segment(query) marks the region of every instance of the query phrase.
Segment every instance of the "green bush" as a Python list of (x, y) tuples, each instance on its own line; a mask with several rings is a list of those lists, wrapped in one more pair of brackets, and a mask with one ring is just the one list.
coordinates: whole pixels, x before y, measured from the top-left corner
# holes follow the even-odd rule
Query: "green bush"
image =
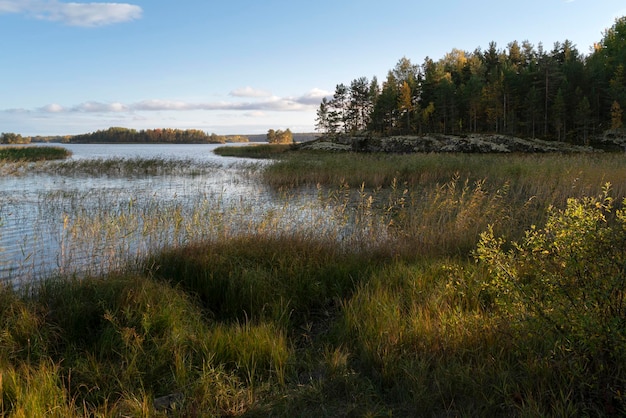
[(503, 238), (495, 237), (492, 230), (482, 234), (476, 256), (487, 265), (491, 275), (484, 289), (491, 294), (494, 308), (506, 316), (529, 340), (542, 341), (543, 347), (549, 347), (549, 355), (555, 368), (581, 382), (579, 399), (600, 398), (607, 402), (618, 403), (622, 409), (625, 405), (622, 396), (626, 375), (624, 368), (626, 357), (626, 302), (624, 298), (626, 281), (626, 210), (614, 210), (608, 183), (602, 196), (595, 198), (570, 199), (565, 210), (550, 209), (548, 220), (543, 228), (532, 227), (521, 241), (508, 245)]

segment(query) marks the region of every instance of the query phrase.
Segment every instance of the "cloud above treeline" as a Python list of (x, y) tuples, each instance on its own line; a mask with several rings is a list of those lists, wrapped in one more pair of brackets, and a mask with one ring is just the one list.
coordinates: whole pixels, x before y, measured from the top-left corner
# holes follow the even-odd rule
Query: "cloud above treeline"
[[(332, 93), (319, 89), (314, 89), (298, 97), (277, 97), (268, 92), (260, 95), (261, 91), (248, 87), (232, 91), (229, 96), (242, 97), (259, 97), (263, 100), (249, 101), (243, 101), (195, 102), (155, 99), (144, 100), (129, 104), (118, 102), (107, 103), (95, 101), (91, 101), (72, 106), (63, 106), (57, 103), (49, 104), (38, 108), (34, 111), (53, 114), (78, 112), (83, 113), (107, 113), (155, 111), (195, 111), (199, 110), (210, 111), (244, 111), (248, 112), (269, 111), (281, 111), (286, 112), (311, 110), (319, 105), (323, 97), (328, 97)], [(31, 112), (31, 110), (21, 109), (9, 109), (4, 112)]]
[(249, 86), (244, 87), (236, 89), (230, 92), (229, 95), (235, 97), (246, 97), (251, 98), (266, 97), (270, 97), (273, 95), (269, 92), (264, 90), (258, 89), (253, 88)]
[(0, 0), (0, 14), (16, 13), (21, 14), (37, 19), (59, 22), (69, 26), (88, 27), (98, 27), (140, 19), (143, 13), (142, 8), (136, 5), (125, 3), (94, 2), (88, 3), (64, 2), (56, 0)]

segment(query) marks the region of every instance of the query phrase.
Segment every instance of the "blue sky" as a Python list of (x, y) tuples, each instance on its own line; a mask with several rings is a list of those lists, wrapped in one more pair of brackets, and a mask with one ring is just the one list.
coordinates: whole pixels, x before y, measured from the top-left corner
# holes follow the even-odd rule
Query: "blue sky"
[(550, 50), (555, 42), (569, 39), (585, 54), (619, 16), (626, 15), (625, 0), (481, 0), (397, 1), (345, 0), (118, 0), (114, 2), (49, 0), (0, 0), (0, 132), (14, 132), (26, 135), (60, 135), (90, 132), (114, 126), (142, 129), (155, 128), (192, 128), (220, 134), (265, 133), (269, 128), (311, 133), (314, 128), (315, 112), (323, 96), (331, 93), (336, 85), (364, 76), (381, 80), (403, 55), (420, 65), (426, 56), (438, 60), (454, 48), (471, 51), (478, 47), (485, 49), (492, 40), (502, 49), (513, 40), (541, 43)]

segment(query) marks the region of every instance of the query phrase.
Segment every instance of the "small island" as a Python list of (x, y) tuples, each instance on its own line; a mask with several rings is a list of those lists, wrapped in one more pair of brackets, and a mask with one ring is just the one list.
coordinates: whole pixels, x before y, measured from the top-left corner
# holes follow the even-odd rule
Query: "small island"
[(34, 146), (30, 147), (18, 146), (13, 147), (0, 147), (0, 162), (29, 162), (53, 160), (60, 160), (68, 158), (73, 154), (68, 150), (62, 147), (44, 146)]
[(56, 136), (34, 137), (23, 136), (15, 133), (2, 133), (0, 136), (0, 144), (28, 144), (34, 142), (88, 143), (160, 143), (183, 144), (219, 144), (241, 142), (249, 142), (249, 138), (245, 136), (237, 135), (224, 136), (213, 133), (209, 134), (201, 130), (195, 129), (171, 129), (173, 128), (139, 130), (120, 127), (112, 127), (105, 130), (100, 130), (90, 133), (76, 135)]

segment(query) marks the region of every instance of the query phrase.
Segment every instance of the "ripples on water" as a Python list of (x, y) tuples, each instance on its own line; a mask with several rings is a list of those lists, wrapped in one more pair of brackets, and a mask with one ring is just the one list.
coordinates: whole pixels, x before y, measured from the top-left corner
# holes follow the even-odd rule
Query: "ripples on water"
[[(0, 282), (9, 282), (16, 285), (59, 274), (98, 274), (127, 267), (156, 249), (203, 240), (213, 240), (241, 233), (287, 233), (291, 231), (342, 240), (341, 229), (349, 230), (344, 216), (325, 204), (319, 204), (315, 190), (288, 197), (282, 196), (266, 188), (258, 179), (258, 171), (265, 162), (234, 158), (219, 157), (212, 153), (214, 145), (67, 145), (75, 153), (69, 162), (38, 164), (18, 171), (20, 175), (0, 176)], [(167, 170), (160, 169), (149, 175), (143, 175), (132, 166), (142, 164), (140, 157), (162, 159)], [(113, 168), (102, 162), (114, 160)]]
[[(158, 159), (183, 169), (147, 175), (108, 172), (77, 174), (70, 169), (58, 169), (58, 163), (37, 164), (18, 171), (19, 175), (3, 175), (0, 179), (0, 281), (27, 281), (54, 274), (90, 269), (95, 273), (121, 265), (134, 255), (138, 256), (153, 248), (195, 238), (202, 233), (208, 233), (198, 226), (219, 213), (230, 211), (248, 212), (268, 201), (269, 192), (249, 174), (259, 163), (252, 164), (250, 160), (219, 157), (212, 153), (214, 145), (66, 145), (75, 153), (71, 160), (60, 164), (90, 166), (89, 161), (119, 159), (132, 163), (139, 162), (139, 156)], [(176, 230), (185, 227), (187, 231)]]

